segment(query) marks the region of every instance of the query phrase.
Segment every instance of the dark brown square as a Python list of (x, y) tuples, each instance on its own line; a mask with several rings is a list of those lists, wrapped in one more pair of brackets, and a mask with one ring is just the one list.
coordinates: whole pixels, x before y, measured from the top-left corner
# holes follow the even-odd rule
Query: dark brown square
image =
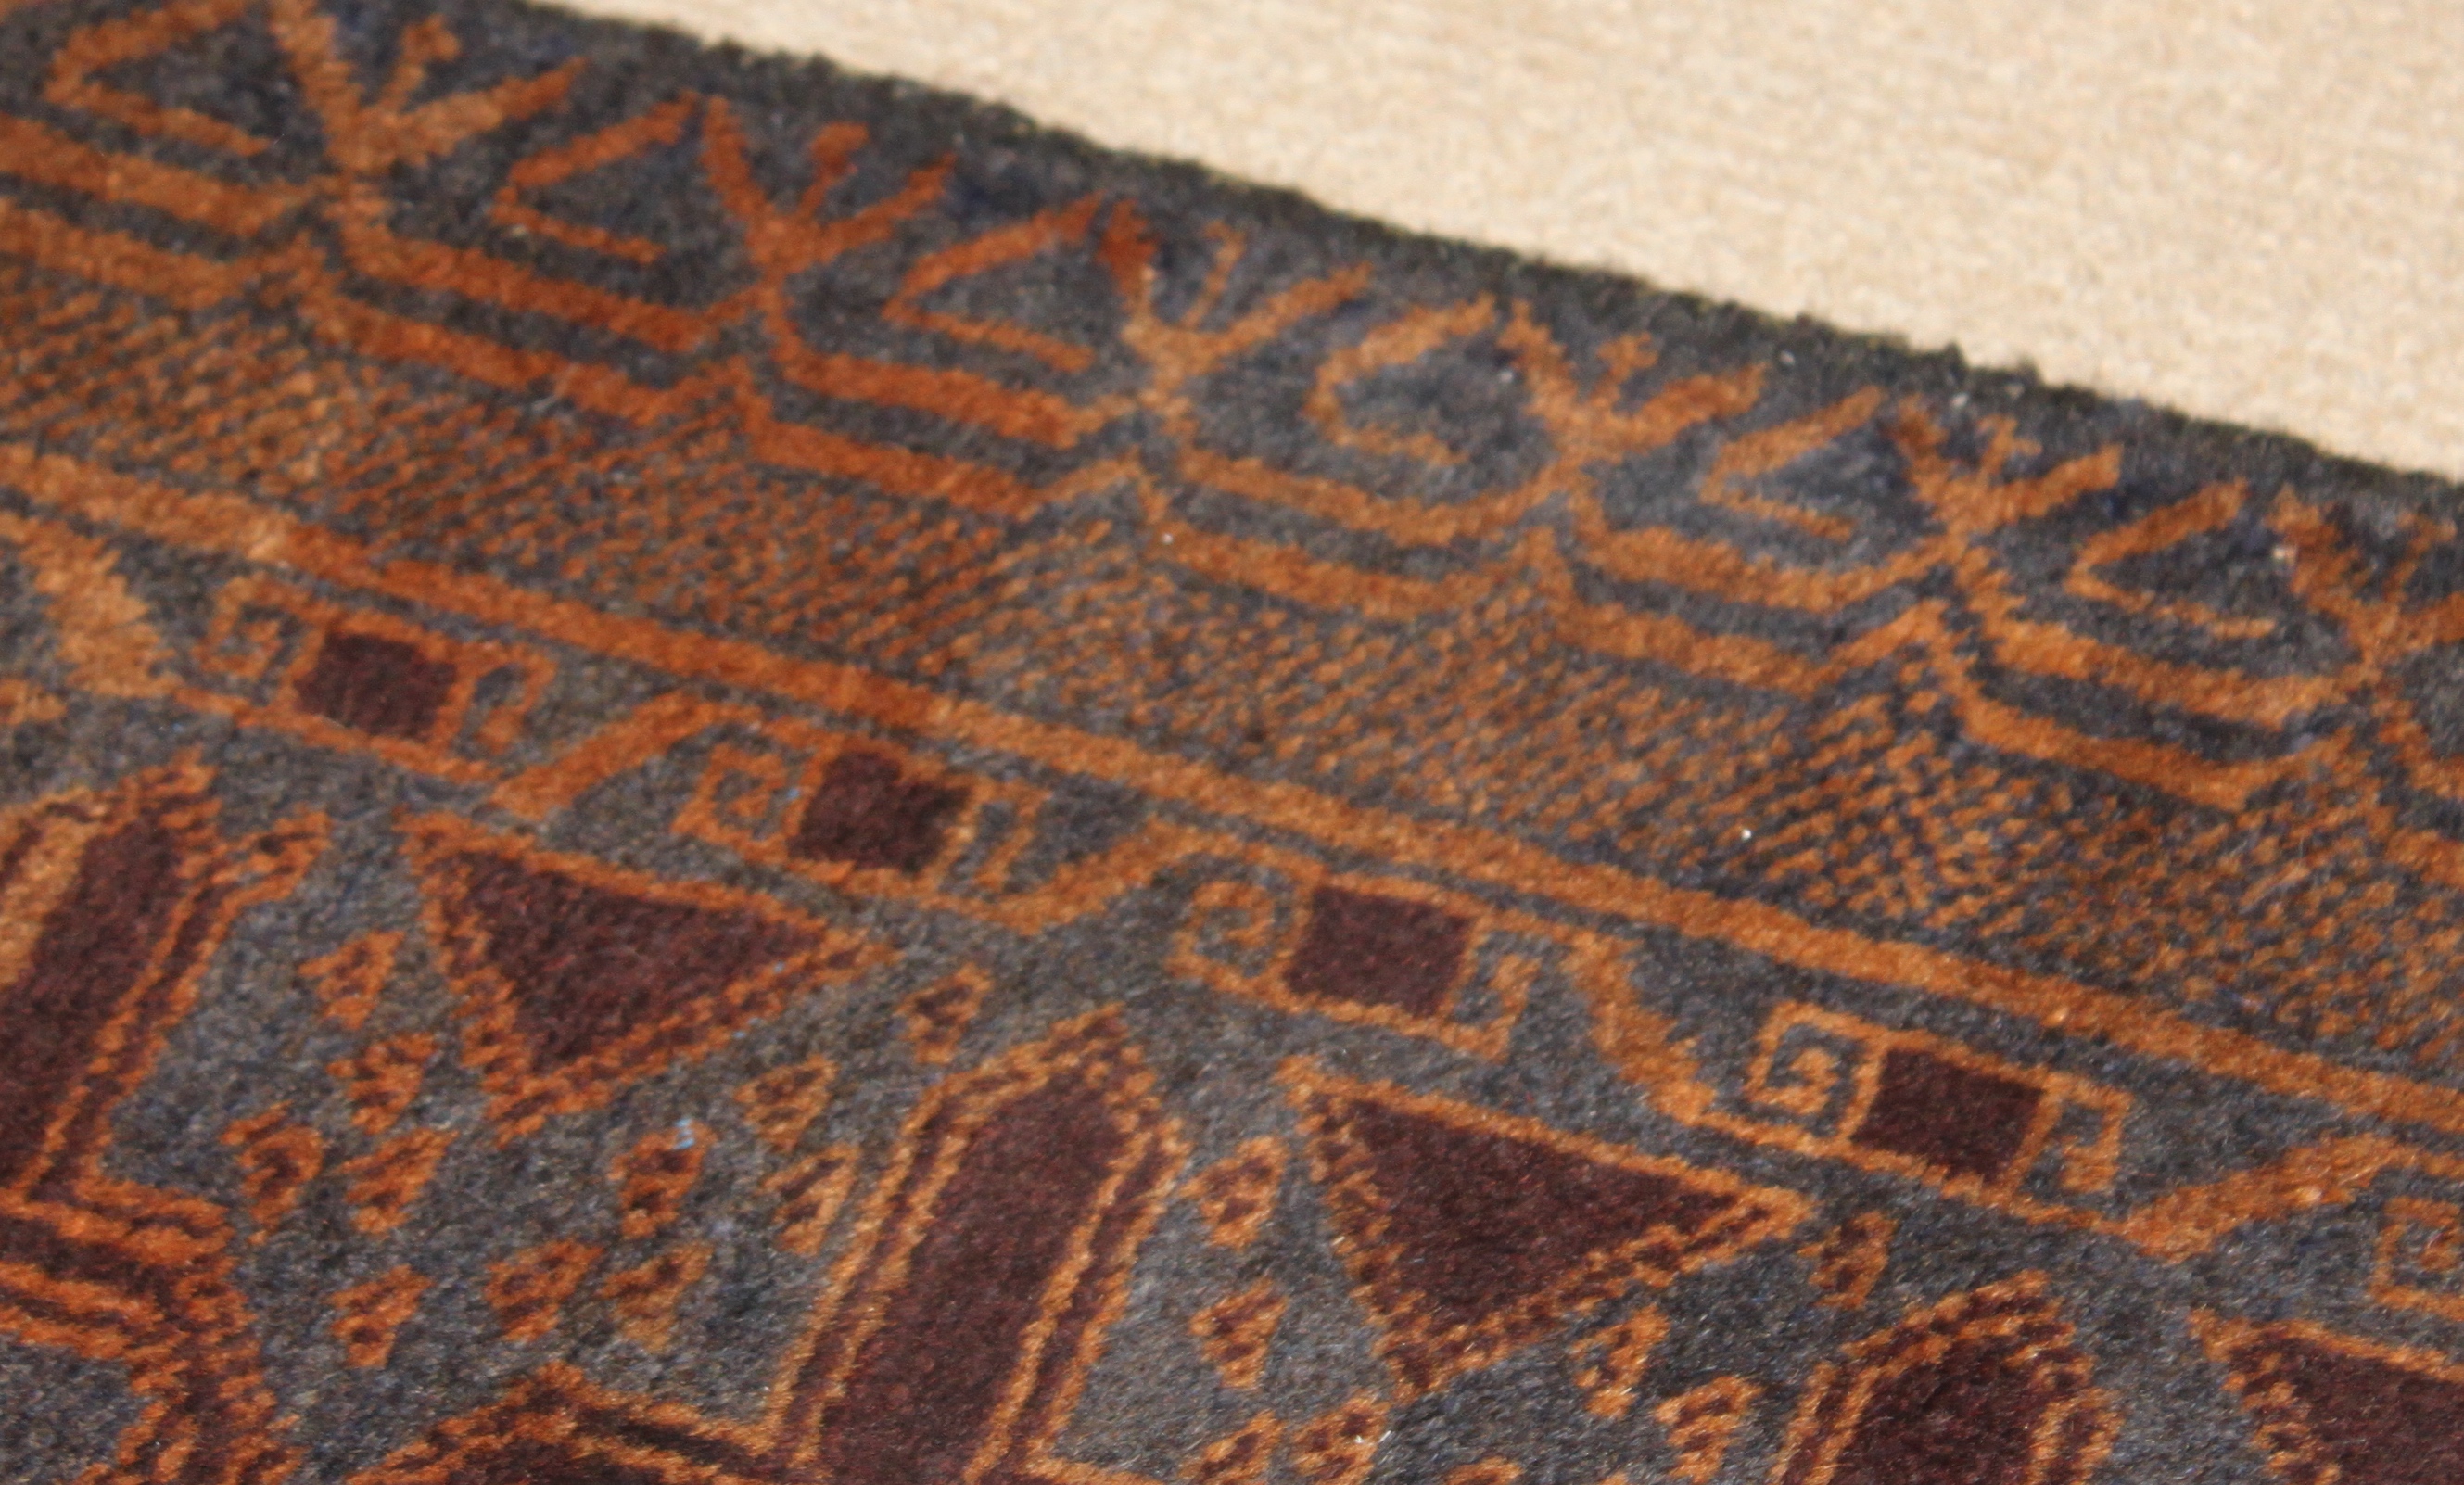
[(929, 865), (941, 851), (951, 821), (968, 798), (963, 788), (909, 776), (896, 761), (873, 753), (850, 752), (831, 762), (797, 830), (789, 850), (800, 859), (836, 861), (859, 867), (914, 873)]
[(1468, 938), (1465, 919), (1432, 904), (1323, 885), (1311, 897), (1309, 923), (1287, 975), (1290, 988), (1303, 996), (1399, 1009), (1417, 1016), (1432, 1018), (1441, 1015), (1461, 971)]
[(1856, 1144), (1906, 1155), (1953, 1172), (1990, 1180), (2003, 1173), (2021, 1149), (2043, 1094), (2030, 1084), (1974, 1070), (1915, 1049), (1898, 1048), (1885, 1055), (1875, 1100), (1852, 1138)]
[(422, 739), (430, 733), (450, 698), (455, 678), (452, 666), (431, 659), (413, 644), (362, 632), (335, 631), (326, 634), (312, 668), (296, 688), (299, 706), (349, 729), (380, 736)]

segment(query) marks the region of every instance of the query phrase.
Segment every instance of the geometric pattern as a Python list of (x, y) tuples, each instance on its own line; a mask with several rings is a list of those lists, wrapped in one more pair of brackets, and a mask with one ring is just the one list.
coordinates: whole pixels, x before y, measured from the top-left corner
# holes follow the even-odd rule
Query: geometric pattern
[(702, 1053), (753, 1017), (776, 1013), (791, 994), (877, 964), (881, 951), (825, 925), (798, 919), (759, 896), (732, 895), (705, 885), (668, 885), (583, 858), (552, 856), (512, 838), (491, 837), (449, 818), (407, 821), (403, 838), (424, 886), (427, 928), (461, 997), (466, 1057), (495, 1096), (490, 1108), (506, 1141), (538, 1127), (552, 1114), (570, 1113), (605, 1100), (616, 1084)]
[(1791, 1233), (1808, 1214), (1804, 1199), (1788, 1190), (1751, 1187), (1731, 1177), (1390, 1086), (1356, 1083), (1296, 1061), (1285, 1070), (1342, 1252), (1361, 1300), (1380, 1328), (1378, 1346), (1406, 1400), (1486, 1365), (1639, 1284), (1659, 1285)]
[(2228, 1386), (2259, 1423), (2258, 1437), (2276, 1475), (2296, 1485), (2327, 1485), (2336, 1480), (2360, 1485), (2402, 1485), (2446, 1477), (2453, 1470), (2450, 1442), (2464, 1435), (2464, 1370), (2433, 1351), (2371, 1343), (2306, 1322), (2255, 1324), (2203, 1316), (2196, 1326), (2209, 1353), (2227, 1372)]
[(1418, 241), (1075, 144), (951, 98), (664, 42), (498, 0), (27, 0), (0, 7), (0, 1386), (32, 1391), (38, 1431), (0, 1428), (0, 1476), (141, 1481), (1067, 1482), (2086, 1481), (2190, 1472), (2220, 1482), (2444, 1479), (2464, 1356), (2464, 540), (2450, 491), (1827, 332)]
[(1283, 1143), (1267, 1136), (1245, 1142), (1236, 1150), (1190, 1179), (1186, 1191), (1204, 1221), (1210, 1240), (1226, 1248), (1243, 1249), (1259, 1238), (1270, 1223), (1287, 1155)]
[(1216, 1365), (1228, 1387), (1253, 1388), (1262, 1376), (1273, 1334), (1287, 1303), (1269, 1282), (1263, 1281), (1202, 1309), (1191, 1318), (1191, 1330), (1203, 1355)]
[(1943, 1300), (1845, 1348), (1841, 1361), (1818, 1368), (1801, 1404), (1771, 1480), (1777, 1485), (1817, 1480), (1868, 1485), (1888, 1481), (1970, 1481), (1994, 1485), (2075, 1485), (2091, 1477), (2108, 1450), (2117, 1422), (2109, 1396), (2088, 1385), (2094, 1365), (2071, 1343), (2073, 1332), (2034, 1273)]
[[(782, 1373), (777, 1406), (758, 1429), (724, 1423), (593, 1387), (568, 1367), (550, 1366), (517, 1387), (503, 1403), (446, 1425), (363, 1478), (366, 1483), (715, 1479), (730, 1481), (957, 1479), (970, 1466), (1023, 1479), (1067, 1477), (1048, 1453), (1056, 1408), (1065, 1417), (1124, 1283), (1123, 1260), (1152, 1222), (1182, 1152), (1147, 1094), (1148, 1081), (1111, 1017), (1098, 1014), (942, 1086), (909, 1121), (906, 1144), (863, 1220), (864, 1240), (847, 1254)], [(1019, 1157), (1023, 1143), (1049, 1143), (1064, 1157), (1041, 1168)]]
[[(885, 1175), (813, 1321), (778, 1424), (794, 1463), (835, 1480), (877, 1482), (956, 1477), (963, 1466), (1044, 1473), (1054, 1409), (1067, 1409), (1127, 1281), (1127, 1259), (1156, 1216), (1184, 1151), (1116, 1022), (1103, 1013), (1060, 1026), (1050, 1037), (989, 1063), (923, 1103), (909, 1123), (910, 1147)], [(1024, 1157), (1029, 1145), (1048, 1152), (1039, 1161)]]
[(1737, 1433), (1758, 1394), (1753, 1385), (1734, 1376), (1722, 1377), (1661, 1404), (1654, 1416), (1667, 1429), (1674, 1476), (1692, 1485), (1705, 1485), (1716, 1476)]
[(0, 1001), (24, 1035), (11, 1038), (0, 1133), (0, 1336), (124, 1366), (127, 1387), (148, 1404), (114, 1444), (119, 1477), (178, 1481), (280, 1476), (296, 1457), (280, 1434), (245, 1298), (233, 1282), (231, 1224), (213, 1203), (123, 1179), (107, 1169), (113, 1107), (142, 1081), (197, 996), (199, 981), (236, 915), (289, 894), (323, 845), (324, 821), (297, 816), (259, 835), (233, 840), (218, 830), (206, 771), (184, 762), (134, 777), (110, 791), (65, 794), (0, 815), (0, 893), (9, 906)]

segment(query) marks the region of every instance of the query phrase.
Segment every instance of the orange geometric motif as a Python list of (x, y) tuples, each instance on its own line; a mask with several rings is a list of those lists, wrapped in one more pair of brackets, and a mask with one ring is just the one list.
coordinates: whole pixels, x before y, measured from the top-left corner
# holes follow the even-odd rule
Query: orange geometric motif
[[(1051, 1452), (1125, 1298), (1129, 1266), (1169, 1195), (1185, 1151), (1114, 1012), (1100, 1010), (927, 1091), (776, 1387), (774, 1409), (756, 1429), (707, 1421), (687, 1410), (605, 1393), (560, 1365), (544, 1368), (486, 1409), (442, 1425), (361, 1478), (364, 1485), (496, 1478), (507, 1459), (522, 1457), (526, 1479), (585, 1479), (604, 1458), (671, 1469), (670, 1461), (703, 1460), (701, 1478), (759, 1485), (818, 1475), (845, 1485), (954, 1477), (971, 1460), (985, 1460), (1019, 1478), (1067, 1479), (1079, 1469)], [(511, 1334), (541, 1335), (596, 1251), (563, 1241), (498, 1266), (489, 1292)], [(696, 1244), (611, 1276), (602, 1287), (631, 1340), (654, 1349), (671, 1336), (676, 1299), (699, 1278), (710, 1254)]]
[(1274, 1452), (1282, 1432), (1281, 1421), (1271, 1412), (1260, 1412), (1235, 1431), (1203, 1447), (1183, 1465), (1180, 1477), (1193, 1485), (1267, 1485)]
[(916, 1060), (930, 1066), (945, 1063), (955, 1055), (963, 1034), (993, 987), (989, 975), (970, 966), (909, 996), (899, 1008)]
[(430, 1285), (429, 1279), (406, 1266), (399, 1266), (377, 1278), (335, 1294), (330, 1302), (338, 1314), (331, 1331), (342, 1344), (346, 1363), (358, 1368), (383, 1367), (390, 1357), (399, 1327), (415, 1313), (421, 1297)]
[(779, 1227), (778, 1243), (787, 1251), (808, 1256), (817, 1254), (852, 1190), (858, 1174), (859, 1151), (851, 1145), (828, 1146), (765, 1177), (761, 1187), (779, 1198), (776, 1218)]
[(2095, 1474), (2120, 1424), (2108, 1395), (2089, 1386), (2091, 1361), (2072, 1344), (2073, 1326), (2062, 1320), (2039, 1275), (2032, 1273), (1939, 1301), (1845, 1348), (1842, 1360), (1818, 1367), (1790, 1428), (1771, 1485), (1881, 1485), (1921, 1478), (1962, 1478), (1982, 1485), (2081, 1485)]
[(2452, 1465), (2452, 1442), (2464, 1433), (2464, 1368), (2437, 1351), (2366, 1342), (2303, 1321), (2255, 1324), (2202, 1312), (2192, 1317), (2193, 1328), (2211, 1358), (2226, 1370), (2226, 1383), (2258, 1425), (2257, 1441), (2276, 1476), (2291, 1485), (2386, 1485), (2440, 1478)]
[[(927, 757), (870, 739), (772, 720), (760, 729), (766, 749), (728, 745), (714, 750), (693, 799), (678, 817), (678, 828), (756, 860), (851, 892), (892, 896), (949, 889), (961, 884), (960, 867), (983, 886), (1001, 884), (1027, 837), (1015, 827), (988, 852), (981, 852), (1005, 807), (1014, 820), (1033, 818), (1044, 802), (1037, 792), (964, 774)], [(697, 707), (646, 719), (651, 742), (666, 743), (669, 727), (689, 732), (712, 721), (736, 720), (726, 710)]]
[[(814, 1318), (777, 1425), (798, 1461), (847, 1485), (904, 1485), (973, 1458), (1040, 1460), (1052, 1434), (1001, 1399), (1023, 1396), (1054, 1422), (1067, 1410), (1126, 1283), (1126, 1261), (1155, 1218), (1184, 1152), (1177, 1134), (1153, 1100), (1152, 1081), (1110, 1012), (1084, 1016), (932, 1091), (908, 1123), (908, 1146), (882, 1180)], [(1008, 1270), (1074, 1275), (1067, 1290), (982, 1289), (976, 1252), (1006, 1250)], [(962, 1304), (973, 1321), (955, 1327), (946, 1317)], [(1058, 1333), (1023, 1349), (1020, 1343), (1057, 1324)]]
[(556, 1328), (562, 1307), (598, 1259), (600, 1248), (569, 1239), (553, 1239), (493, 1264), (484, 1293), (508, 1340), (518, 1343), (539, 1340)]
[[(1505, 926), (1468, 900), (1399, 880), (1331, 877), (1297, 861), (1294, 886), (1306, 892), (1300, 912), (1284, 909), (1276, 895), (1245, 880), (1206, 881), (1193, 896), (1191, 918), (1174, 943), (1173, 970), (1276, 1007), (1417, 1033), (1492, 1059), (1502, 1055), (1525, 1005), (1537, 965), (1522, 954), (1501, 954), (1484, 976), (1476, 968), (1482, 945)], [(1474, 991), (1494, 1004), (1485, 1016), (1465, 1018), (1463, 1002)]]
[(1758, 1387), (1739, 1377), (1723, 1376), (1662, 1403), (1653, 1412), (1666, 1431), (1674, 1456), (1673, 1473), (1690, 1485), (1705, 1485), (1717, 1475), (1737, 1432), (1760, 1394)]
[(742, 1429), (712, 1424), (683, 1407), (616, 1393), (594, 1385), (569, 1364), (552, 1363), (512, 1386), (497, 1402), (439, 1426), (429, 1436), (402, 1450), (376, 1468), (353, 1476), (354, 1485), (433, 1485), (519, 1481), (523, 1485), (597, 1485), (612, 1481), (656, 1485), (767, 1485), (773, 1478)]
[(1288, 1303), (1286, 1297), (1271, 1279), (1262, 1279), (1246, 1288), (1202, 1308), (1192, 1316), (1189, 1328), (1202, 1353), (1217, 1368), (1226, 1386), (1238, 1389), (1255, 1388), (1263, 1375), (1272, 1338)]
[(1374, 1397), (1356, 1396), (1294, 1430), (1289, 1453), (1294, 1471), (1305, 1485), (1363, 1485), (1374, 1465), (1376, 1452), (1387, 1436), (1388, 1408)]
[[(221, 833), (209, 773), (186, 759), (99, 791), (74, 790), (0, 811), (0, 999), (16, 1032), (0, 1045), (0, 1339), (118, 1365), (140, 1409), (112, 1445), (117, 1477), (192, 1482), (288, 1474), (299, 1457), (263, 1371), (248, 1302), (234, 1284), (231, 1223), (219, 1207), (185, 1192), (142, 1185), (106, 1169), (115, 1109), (146, 1077), (171, 1031), (193, 1008), (201, 977), (226, 935), (250, 908), (290, 896), (323, 848), (325, 821), (303, 816), (237, 841)], [(243, 1125), (234, 1146), (257, 1151), (251, 1200), (262, 1227), (286, 1212), (317, 1164), (317, 1142), (288, 1137), (279, 1106)]]
[(455, 1136), (449, 1130), (417, 1129), (391, 1138), (369, 1152), (341, 1163), (337, 1171), (351, 1181), (344, 1193), (355, 1228), (370, 1235), (381, 1235), (402, 1225)]
[(404, 841), (422, 881), (427, 929), (462, 998), (466, 1060), (482, 1074), (503, 1143), (538, 1127), (551, 1116), (595, 1106), (619, 1084), (709, 1051), (740, 1025), (781, 1009), (791, 996), (862, 972), (886, 957), (880, 945), (785, 910), (765, 898), (706, 884), (666, 883), (580, 857), (552, 855), (516, 838), (487, 834), (446, 816), (405, 820)]
[(698, 1177), (706, 1150), (703, 1132), (688, 1121), (671, 1129), (644, 1136), (615, 1163), (610, 1178), (617, 1184), (621, 1234), (627, 1239), (647, 1238), (675, 1220), (681, 1211), (683, 1200)]
[(1463, 1372), (1482, 1367), (1639, 1284), (1660, 1286), (1790, 1233), (1811, 1212), (1802, 1196), (1469, 1105), (1336, 1077), (1296, 1059), (1283, 1070), (1356, 1294), (1380, 1329), (1378, 1347), (1405, 1399), (1432, 1390)]
[(1204, 1222), (1210, 1242), (1239, 1251), (1257, 1240), (1271, 1219), (1287, 1159), (1284, 1142), (1267, 1135), (1244, 1142), (1240, 1147), (1189, 1180), (1185, 1189)]
[(362, 1052), (330, 1064), (328, 1071), (336, 1079), (354, 1106), (353, 1122), (367, 1134), (378, 1135), (391, 1127), (417, 1096), (427, 1064), (435, 1052), (435, 1038), (424, 1034), (408, 1034), (366, 1046)]
[(1897, 1230), (1896, 1221), (1885, 1212), (1871, 1211), (1858, 1213), (1798, 1253), (1814, 1267), (1809, 1278), (1825, 1305), (1851, 1310), (1862, 1307), (1888, 1265), (1891, 1240)]
[(1050, 137), (957, 99), (474, 0), (0, 0), (0, 1344), (96, 1433), (35, 1473), (161, 1485), (1227, 1485), (1745, 1480), (1772, 1485), (2078, 1485), (2245, 1414), (2255, 1450), (2215, 1466), (2311, 1485), (2445, 1479), (2440, 1441), (2464, 1431), (2464, 1369), (2435, 1346), (2464, 1304), (2464, 529), (2447, 487), (1826, 331), (1401, 237)]
[(707, 1245), (695, 1244), (666, 1251), (636, 1266), (611, 1274), (601, 1285), (600, 1293), (615, 1309), (621, 1332), (647, 1350), (665, 1350), (675, 1323), (677, 1307), (687, 1292), (702, 1278), (711, 1255)]
[(826, 1108), (838, 1070), (827, 1058), (817, 1057), (769, 1072), (739, 1088), (735, 1096), (754, 1132), (773, 1150), (783, 1155), (792, 1151), (809, 1126)]
[(321, 746), (374, 753), (403, 767), (467, 781), (492, 777), (491, 758), (510, 746), (552, 675), (547, 662), (524, 649), (453, 640), (381, 613), (345, 609), (277, 582), (245, 579), (225, 587), (194, 662), (206, 684), (181, 691), (188, 705), (292, 732)]
[(1610, 1419), (1621, 1418), (1631, 1407), (1653, 1352), (1669, 1331), (1667, 1317), (1655, 1306), (1644, 1305), (1617, 1322), (1579, 1339), (1570, 1348), (1575, 1385), (1585, 1392), (1585, 1408), (1595, 1415)]
[(323, 1013), (345, 1030), (356, 1032), (363, 1027), (391, 975), (404, 936), (393, 931), (360, 935), (334, 951), (300, 965), (298, 974), (311, 988)]
[(251, 1241), (263, 1242), (297, 1203), (306, 1188), (323, 1170), (324, 1141), (313, 1126), (291, 1121), (287, 1105), (278, 1105), (234, 1122), (222, 1133), (222, 1143), (234, 1148), (247, 1210), (255, 1229)]
[[(1788, 1004), (1769, 1017), (1745, 1089), (1746, 1101), (1802, 1122), (1812, 1138), (1806, 1143), (1872, 1166), (1922, 1174), (1951, 1190), (1990, 1192), (2007, 1201), (2049, 1150), (2059, 1158), (2062, 1188), (2078, 1193), (2103, 1190), (2113, 1180), (2130, 1101), (2126, 1096), (2069, 1075), (2010, 1063), (1941, 1038), (1883, 1027), (1807, 1005)], [(2055, 1131), (2067, 1116), (2086, 1116), (2088, 1128), (2057, 1141)]]
[(2368, 1293), (2380, 1304), (2422, 1311), (2453, 1321), (2464, 1321), (2464, 1208), (2451, 1202), (2398, 1195), (2387, 1200), (2382, 1220)]

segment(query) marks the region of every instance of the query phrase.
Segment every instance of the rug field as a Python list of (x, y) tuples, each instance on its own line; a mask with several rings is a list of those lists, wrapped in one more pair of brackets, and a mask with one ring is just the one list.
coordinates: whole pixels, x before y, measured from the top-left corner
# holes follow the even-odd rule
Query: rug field
[(1826, 330), (1382, 229), (1179, 166), (1106, 153), (961, 98), (495, 0), (18, 0), (0, 11), (0, 1467), (7, 1480), (501, 1485), (2429, 1485), (2464, 1469), (2464, 552), (2451, 486)]

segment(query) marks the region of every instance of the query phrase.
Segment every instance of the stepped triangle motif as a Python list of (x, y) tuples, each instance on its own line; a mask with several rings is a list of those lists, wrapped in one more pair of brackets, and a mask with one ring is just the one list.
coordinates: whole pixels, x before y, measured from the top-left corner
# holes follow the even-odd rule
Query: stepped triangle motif
[(789, 911), (762, 897), (704, 884), (665, 882), (583, 857), (560, 855), (440, 816), (407, 821), (404, 839), (421, 886), (427, 928), (463, 1004), (466, 1061), (481, 1071), (503, 1139), (515, 1139), (555, 1115), (596, 1105), (621, 1084), (710, 1050), (737, 1027), (779, 1011), (794, 996), (879, 963), (886, 950), (862, 937)]
[(1297, 1059), (1282, 1074), (1308, 1139), (1309, 1158), (1357, 1296), (1380, 1332), (1378, 1346), (1405, 1398), (1431, 1391), (1462, 1373), (1485, 1366), (1639, 1284), (1660, 1285), (1792, 1232), (1811, 1213), (1798, 1194), (1455, 1102), (1336, 1077)]
[(2464, 1367), (2433, 1350), (2376, 1343), (2298, 1321), (2257, 1325), (2203, 1313), (2191, 1322), (2211, 1358), (2225, 1368), (2228, 1387), (2256, 1422), (2256, 1440), (2276, 1477), (2295, 1485), (2430, 1485), (2453, 1478), (2453, 1441), (2464, 1437)]

